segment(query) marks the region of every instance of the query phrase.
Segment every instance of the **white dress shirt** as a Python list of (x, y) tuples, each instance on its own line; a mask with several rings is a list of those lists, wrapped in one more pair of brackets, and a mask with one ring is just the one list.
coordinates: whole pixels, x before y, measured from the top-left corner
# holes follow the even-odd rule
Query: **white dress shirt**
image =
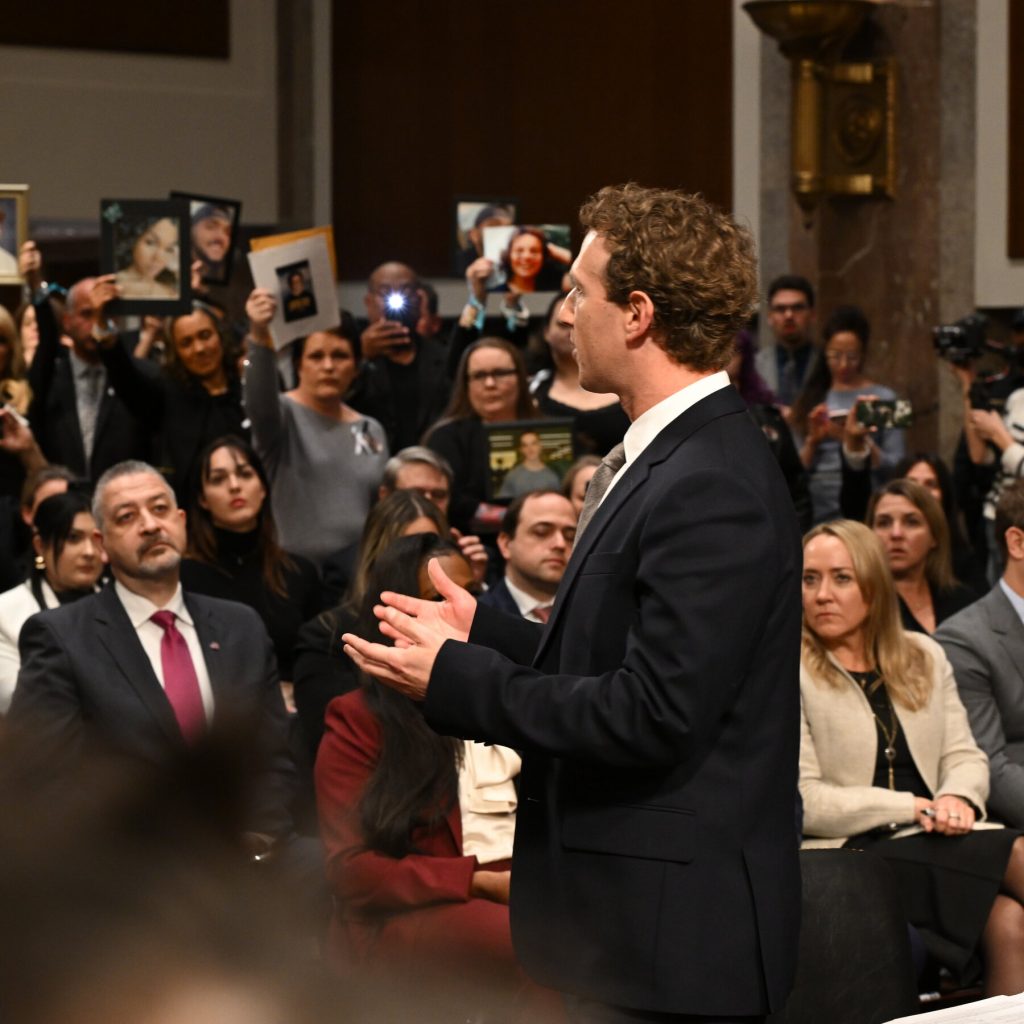
[(543, 623), (542, 619), (535, 614), (537, 607), (552, 607), (554, 600), (553, 596), (546, 601), (537, 599), (516, 586), (506, 574), (504, 580), (505, 584), (517, 607), (522, 617), (532, 622)]
[(161, 652), (164, 629), (151, 620), (156, 611), (167, 610), (175, 614), (175, 626), (187, 644), (199, 686), (207, 722), (212, 720), (214, 704), (212, 689), (200, 641), (193, 621), (184, 600), (180, 583), (172, 597), (162, 609), (146, 598), (131, 591), (118, 581), (114, 581), (115, 590), (129, 618), (160, 685), (165, 689)]
[(631, 423), (623, 439), (625, 462), (610, 482), (602, 498), (602, 503), (621, 477), (665, 427), (702, 399), (726, 387), (732, 386), (728, 374), (723, 370), (701, 378), (669, 396), (649, 409)]
[(1024, 624), (1024, 598), (1019, 594), (1006, 582), (1005, 578), (1000, 578), (999, 584), (1007, 598), (1023, 624)]

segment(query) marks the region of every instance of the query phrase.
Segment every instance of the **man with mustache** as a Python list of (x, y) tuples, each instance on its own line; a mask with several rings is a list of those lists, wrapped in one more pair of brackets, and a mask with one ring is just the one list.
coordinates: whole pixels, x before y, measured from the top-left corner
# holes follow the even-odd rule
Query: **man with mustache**
[(7, 722), (31, 729), (56, 764), (73, 764), (85, 744), (94, 742), (145, 762), (162, 762), (200, 743), (211, 730), (233, 730), (255, 746), (253, 761), (260, 776), (254, 780), (251, 812), (245, 828), (263, 847), (290, 829), (287, 801), (291, 797), (293, 769), (287, 750), (287, 723), (271, 642), (259, 617), (244, 605), (182, 592), (178, 573), (186, 542), (185, 517), (165, 479), (147, 463), (132, 461), (115, 464), (98, 481), (93, 501), (96, 535), (115, 582), (96, 594), (30, 618), (20, 634), (21, 667)]

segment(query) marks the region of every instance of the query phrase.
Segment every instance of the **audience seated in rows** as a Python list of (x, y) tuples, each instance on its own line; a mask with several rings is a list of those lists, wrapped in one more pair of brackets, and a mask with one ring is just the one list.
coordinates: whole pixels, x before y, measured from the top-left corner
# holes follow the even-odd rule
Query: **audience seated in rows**
[(961, 982), (977, 977), (983, 963), (986, 994), (1015, 993), (1024, 989), (1024, 841), (1014, 829), (971, 827), (984, 819), (989, 783), (988, 761), (974, 740), (949, 664), (940, 646), (923, 634), (902, 631), (893, 581), (879, 539), (863, 524), (841, 520), (816, 527), (805, 537), (803, 583), (804, 625), (801, 677), (802, 724), (800, 786), (808, 845), (860, 848), (885, 858), (896, 875), (907, 920), (920, 932), (929, 953)]

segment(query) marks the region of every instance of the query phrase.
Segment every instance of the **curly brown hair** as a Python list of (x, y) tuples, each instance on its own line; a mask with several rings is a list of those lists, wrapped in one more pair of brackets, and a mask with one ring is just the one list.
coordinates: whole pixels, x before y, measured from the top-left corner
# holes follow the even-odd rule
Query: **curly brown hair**
[(583, 228), (601, 235), (611, 253), (605, 277), (608, 300), (624, 306), (633, 290), (646, 293), (654, 304), (654, 326), (667, 353), (677, 361), (699, 371), (723, 368), (732, 354), (735, 335), (747, 322), (757, 303), (757, 267), (753, 241), (748, 231), (697, 195), (630, 184), (603, 187), (584, 204), (579, 214)]

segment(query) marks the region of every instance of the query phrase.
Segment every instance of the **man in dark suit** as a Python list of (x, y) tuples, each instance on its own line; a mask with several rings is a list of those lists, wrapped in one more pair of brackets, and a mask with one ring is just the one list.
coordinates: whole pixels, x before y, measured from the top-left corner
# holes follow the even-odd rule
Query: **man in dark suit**
[(96, 279), (86, 278), (69, 289), (62, 326), (74, 345), (69, 351), (60, 344), (60, 332), (48, 299), (42, 299), (35, 304), (39, 331), (39, 344), (30, 375), (33, 397), (28, 417), (41, 449), (49, 461), (67, 466), (79, 476), (95, 481), (110, 467), (124, 460), (145, 458), (148, 454), (148, 432), (127, 409), (110, 387), (93, 332), (96, 325), (96, 305), (91, 294)]
[(99, 480), (93, 501), (98, 535), (116, 582), (98, 593), (28, 619), (20, 635), (21, 666), (8, 720), (32, 729), (56, 757), (75, 755), (80, 740), (97, 738), (118, 751), (147, 762), (160, 761), (199, 739), (212, 725), (226, 725), (251, 738), (253, 763), (261, 765), (247, 830), (268, 840), (285, 834), (291, 822), (286, 806), (291, 794), (293, 769), (287, 751), (287, 724), (271, 642), (259, 617), (245, 605), (181, 592), (179, 566), (186, 541), (184, 516), (163, 476), (145, 463), (125, 462), (111, 468)]
[(418, 444), (426, 429), (439, 418), (447, 404), (451, 385), (447, 370), (447, 352), (444, 345), (435, 338), (422, 337), (418, 332), (422, 298), (419, 280), (414, 269), (402, 263), (392, 261), (379, 265), (370, 276), (365, 301), (369, 324), (361, 335), (363, 363), (347, 401), (353, 408), (376, 419), (385, 427), (391, 452)]
[(573, 546), (577, 517), (571, 502), (558, 491), (536, 491), (519, 497), (512, 501), (503, 518), (498, 538), (498, 547), (505, 561), (504, 577), (480, 596), (479, 603), (537, 623), (545, 623), (548, 619)]
[(783, 1005), (795, 970), (800, 893), (795, 814), (799, 736), (800, 544), (793, 508), (776, 462), (724, 372), (738, 331), (756, 300), (756, 261), (748, 234), (698, 197), (631, 185), (600, 190), (580, 212), (586, 233), (560, 319), (570, 325), (583, 388), (618, 394), (632, 422), (623, 445), (612, 451), (591, 482), (573, 553), (544, 631), (479, 606), (431, 566), (442, 604), (388, 595), (380, 630), (409, 642), (396, 648), (347, 635), (344, 642), (360, 667), (424, 703), (426, 719), (441, 733), (506, 744), (524, 752), (511, 891), (512, 939), (524, 967), (539, 982), (565, 990), (571, 1017), (583, 1021), (757, 1021)]
[(990, 760), (991, 788), (987, 806), (994, 815), (1014, 828), (1024, 828), (1024, 480), (1018, 480), (1004, 491), (996, 507), (995, 534), (1000, 546), (1005, 569), (1002, 578), (985, 596), (942, 623), (933, 636), (942, 645), (952, 665), (961, 699), (967, 711), (975, 739)]

